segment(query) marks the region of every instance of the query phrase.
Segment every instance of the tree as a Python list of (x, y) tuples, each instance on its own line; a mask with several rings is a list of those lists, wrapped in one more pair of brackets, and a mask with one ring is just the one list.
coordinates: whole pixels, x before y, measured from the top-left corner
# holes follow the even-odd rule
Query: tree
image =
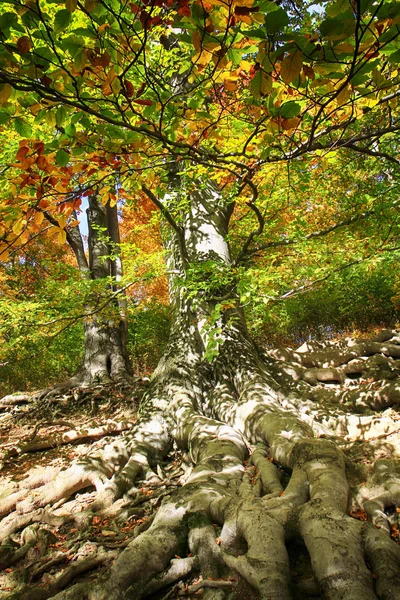
[[(361, 397), (345, 388), (333, 393), (313, 387), (319, 381), (343, 381), (346, 377), (383, 370), (397, 378), (398, 339), (392, 331), (375, 340), (343, 343), (341, 349), (304, 347), (263, 357), (249, 338), (238, 292), (240, 270), (254, 253), (261, 253), (265, 224), (262, 190), (270, 164), (300, 163), (302, 155), (345, 148), (396, 164), (394, 134), (398, 129), (398, 6), (389, 2), (326, 2), (319, 17), (297, 11), (295, 2), (279, 6), (271, 2), (161, 2), (130, 4), (68, 0), (60, 11), (51, 3), (15, 3), (2, 20), (1, 98), (18, 131), (29, 123), (24, 108), (39, 119), (54, 119), (61, 108), (60, 133), (47, 149), (56, 153), (56, 162), (78, 166), (78, 181), (85, 179), (95, 146), (128, 193), (139, 188), (157, 205), (165, 221), (164, 232), (173, 316), (170, 341), (142, 401), (140, 419), (122, 439), (82, 458), (27, 496), (30, 481), (6, 497), (1, 506), (2, 514), (18, 511), (2, 523), (4, 536), (42, 516), (40, 508), (57, 502), (91, 485), (97, 488), (96, 502), (90, 509), (122, 515), (121, 498), (129, 510), (134, 504), (129, 494), (138, 478), (161, 486), (165, 473), (155, 470), (174, 444), (189, 455), (194, 467), (180, 488), (166, 497), (149, 529), (133, 540), (92, 588), (81, 582), (62, 592), (62, 578), (43, 589), (22, 587), (10, 597), (111, 598), (145, 597), (197, 568), (204, 577), (207, 598), (232, 597), (232, 575), (263, 599), (319, 596), (336, 599), (398, 598), (399, 547), (390, 537), (390, 511), (398, 505), (399, 467), (395, 441), (371, 472), (347, 465), (346, 440), (367, 444), (397, 431), (395, 421), (388, 415), (384, 433), (374, 424), (374, 412), (398, 403), (397, 383), (388, 377), (377, 390), (371, 381)], [(233, 257), (229, 245), (229, 229), (239, 211), (250, 210), (256, 220)], [(296, 552), (296, 542), (309, 562), (311, 583), (298, 590), (291, 588), (290, 559)], [(308, 234), (308, 240), (323, 238), (354, 224), (361, 215), (352, 213), (337, 222), (333, 216)], [(365, 510), (369, 523), (350, 516), (350, 497), (354, 508)], [(276, 242), (284, 247), (296, 242), (283, 233)], [(108, 561), (110, 556), (98, 554), (84, 565)], [(62, 191), (69, 194), (76, 183), (70, 175)], [(221, 527), (220, 544), (216, 543), (213, 523)], [(52, 182), (40, 180), (52, 194)], [(26, 183), (37, 190), (39, 181)]]
[[(78, 225), (66, 229), (66, 238), (75, 255), (78, 266), (82, 276), (107, 285), (111, 288), (113, 297), (108, 299), (97, 298), (94, 290), (88, 309), (84, 327), (84, 346), (85, 352), (82, 371), (69, 382), (74, 385), (96, 381), (126, 380), (128, 373), (128, 363), (126, 343), (127, 332), (126, 299), (121, 288), (122, 268), (119, 227), (116, 203), (103, 205), (96, 194), (89, 196), (89, 206), (87, 210), (89, 261), (86, 257), (83, 240)], [(108, 319), (101, 315), (97, 315), (102, 302), (108, 303), (113, 300), (117, 312)]]

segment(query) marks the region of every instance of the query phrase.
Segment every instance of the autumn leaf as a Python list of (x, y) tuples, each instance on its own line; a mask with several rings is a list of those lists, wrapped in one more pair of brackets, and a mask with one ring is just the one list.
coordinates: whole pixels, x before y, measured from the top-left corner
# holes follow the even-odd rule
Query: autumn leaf
[(338, 94), (336, 97), (336, 102), (338, 106), (342, 106), (344, 104), (350, 99), (351, 95), (351, 89), (350, 85), (347, 84)]
[(134, 87), (132, 83), (129, 80), (125, 79), (124, 82), (124, 84), (126, 92), (126, 96), (130, 98), (131, 97), (134, 95)]
[(290, 54), (282, 61), (281, 66), (280, 76), (283, 81), (288, 84), (292, 83), (294, 79), (298, 78), (300, 74), (302, 66), (303, 60), (303, 55), (300, 50), (296, 50), (295, 52)]
[(293, 117), (295, 118), (284, 119), (286, 118), (281, 119), (281, 125), (283, 130), (290, 130), (294, 129), (298, 126), (301, 121), (302, 120), (298, 117)]
[(44, 219), (44, 215), (42, 212), (36, 211), (34, 217), (34, 221), (35, 225), (40, 226)]
[(27, 36), (23, 36), (18, 39), (17, 43), (17, 47), (20, 53), (23, 54), (27, 54), (30, 50), (32, 47), (32, 43), (29, 37)]
[(58, 242), (62, 245), (65, 244), (66, 240), (66, 231), (62, 229), (58, 231), (57, 238)]
[(259, 99), (268, 94), (272, 92), (272, 81), (271, 76), (260, 69), (256, 73), (253, 78), (250, 85), (250, 91), (255, 99)]
[(7, 83), (1, 86), (0, 84), (0, 102), (3, 103), (8, 102), (6, 101), (10, 98), (12, 91), (12, 86)]
[(137, 104), (145, 106), (152, 106), (153, 104), (153, 102), (149, 99), (134, 99), (133, 102), (135, 102)]
[(67, 10), (72, 13), (73, 12), (76, 10), (77, 6), (77, 0), (65, 0), (65, 5)]

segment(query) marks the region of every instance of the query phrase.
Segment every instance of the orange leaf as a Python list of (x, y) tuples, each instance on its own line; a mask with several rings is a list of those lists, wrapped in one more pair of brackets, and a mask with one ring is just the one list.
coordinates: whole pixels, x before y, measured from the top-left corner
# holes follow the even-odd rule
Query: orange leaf
[(39, 226), (43, 221), (44, 219), (44, 214), (41, 212), (35, 212), (34, 219), (34, 221), (35, 225)]
[(21, 146), (18, 151), (16, 155), (16, 159), (18, 160), (22, 160), (26, 157), (29, 152), (29, 148), (25, 146)]

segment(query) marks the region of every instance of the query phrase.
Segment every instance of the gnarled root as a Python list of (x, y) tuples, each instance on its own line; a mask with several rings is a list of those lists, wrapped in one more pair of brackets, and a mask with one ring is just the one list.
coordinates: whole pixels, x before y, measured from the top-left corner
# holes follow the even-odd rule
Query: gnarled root
[[(64, 469), (38, 470), (19, 482), (10, 482), (0, 503), (3, 519), (0, 524), (0, 564), (8, 570), (0, 581), (10, 599), (52, 598), (58, 600), (143, 600), (164, 593), (170, 598), (201, 593), (206, 600), (325, 598), (332, 600), (395, 600), (400, 598), (400, 548), (397, 538), (400, 503), (400, 452), (388, 438), (367, 439), (363, 428), (348, 430), (354, 419), (379, 419), (379, 415), (349, 413), (343, 382), (337, 382), (339, 404), (332, 410), (310, 398), (316, 386), (299, 379), (286, 389), (278, 384), (241, 331), (233, 326), (210, 375), (215, 385), (202, 387), (198, 374), (204, 372), (200, 354), (192, 346), (182, 354), (168, 353), (156, 373), (142, 407), (143, 417), (126, 432), (104, 439)], [(355, 361), (354, 354), (382, 348), (385, 341), (346, 343), (337, 353)], [(322, 362), (335, 349), (318, 348), (316, 358), (308, 348), (305, 369), (325, 369)], [(393, 333), (385, 347), (393, 357), (398, 346)], [(380, 460), (368, 461), (362, 456), (368, 445), (370, 454), (379, 451)], [(345, 369), (337, 357), (329, 368)], [(385, 423), (396, 427), (395, 410)], [(346, 439), (336, 435), (346, 425)], [(89, 585), (83, 574), (89, 571), (93, 580)], [(26, 581), (22, 575), (23, 568), (32, 574)], [(360, 456), (358, 463), (348, 458)], [(279, 360), (272, 372), (278, 372)]]

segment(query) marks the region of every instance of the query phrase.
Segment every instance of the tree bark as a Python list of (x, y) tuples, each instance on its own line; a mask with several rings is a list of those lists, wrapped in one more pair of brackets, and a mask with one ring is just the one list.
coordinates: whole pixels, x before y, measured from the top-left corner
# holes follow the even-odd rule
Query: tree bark
[[(116, 205), (111, 207), (109, 203), (104, 207), (96, 196), (92, 195), (89, 199), (89, 206), (87, 210), (88, 232), (88, 260), (86, 256), (83, 241), (78, 226), (69, 229), (67, 239), (74, 253), (83, 278), (104, 283), (104, 289), (93, 293), (86, 308), (88, 316), (84, 324), (84, 360), (78, 376), (81, 383), (88, 384), (95, 382), (109, 382), (127, 379), (129, 372), (127, 350), (127, 313), (126, 296), (120, 289), (121, 279), (123, 274), (117, 209)], [(115, 294), (115, 298), (107, 308), (109, 313), (112, 311), (112, 316), (106, 317), (102, 314), (97, 314), (98, 305), (104, 300), (106, 289)]]

